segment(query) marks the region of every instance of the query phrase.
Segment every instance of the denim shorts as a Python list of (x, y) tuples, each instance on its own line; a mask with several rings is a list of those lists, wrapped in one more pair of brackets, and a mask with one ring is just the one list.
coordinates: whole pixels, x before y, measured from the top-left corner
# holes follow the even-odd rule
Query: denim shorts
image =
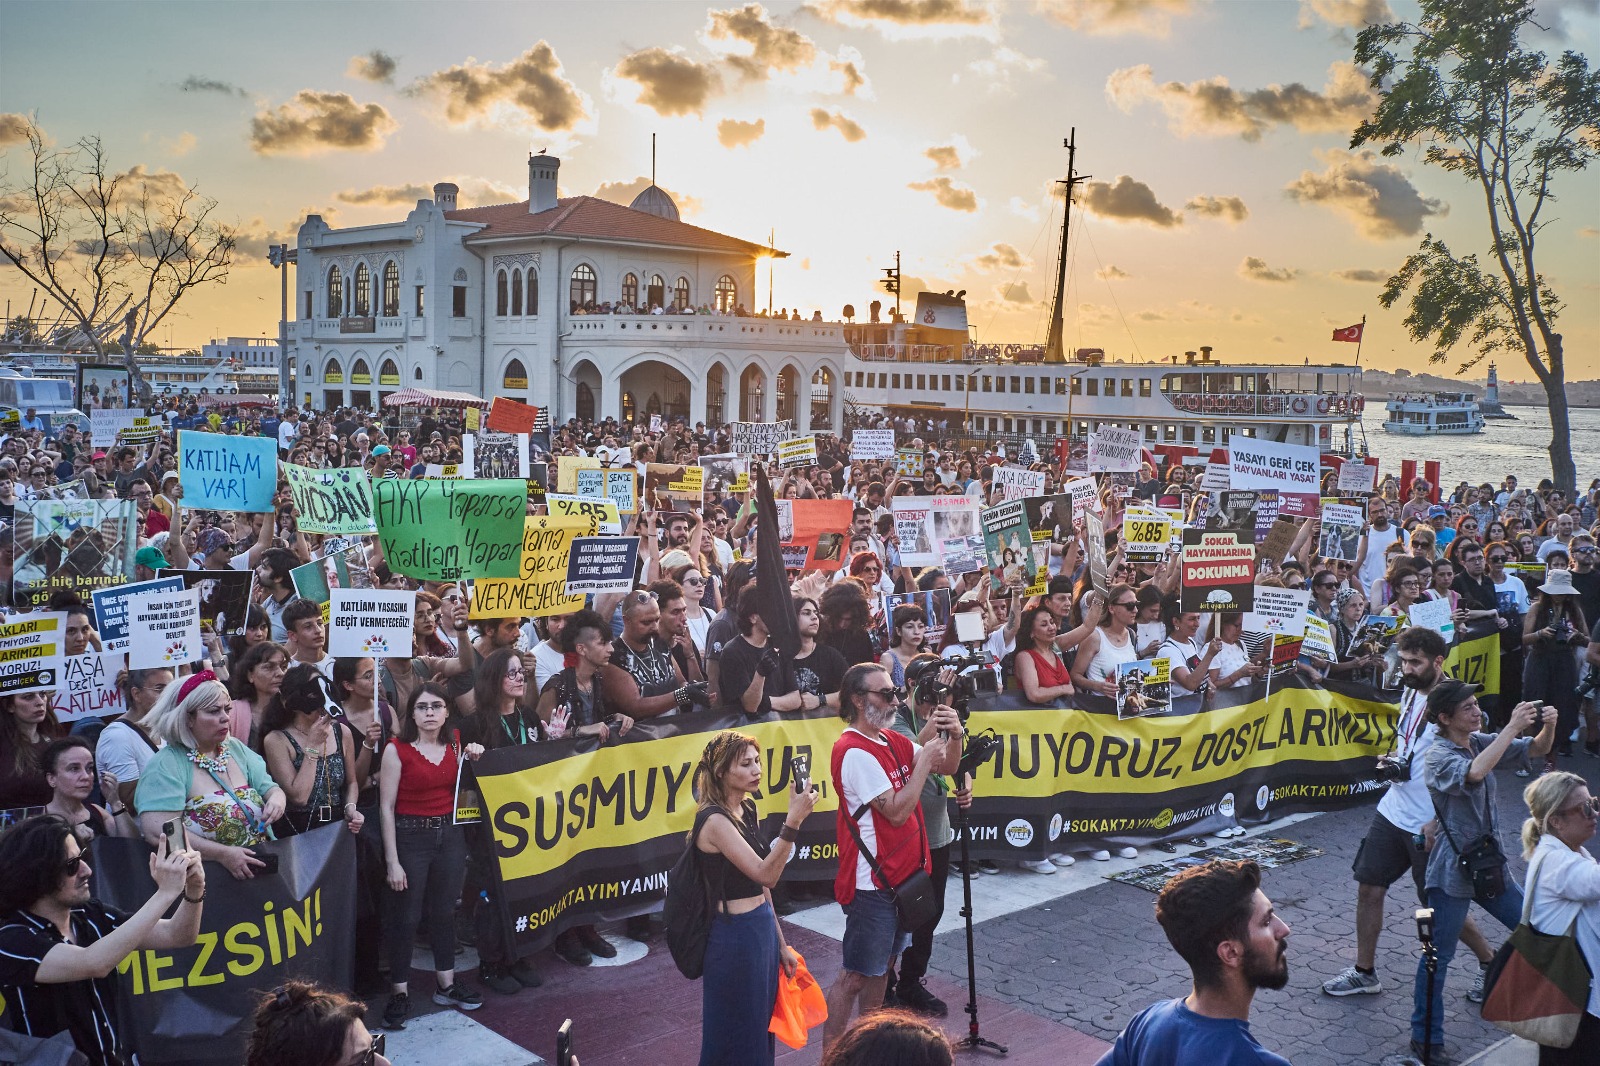
[(910, 940), (910, 932), (902, 928), (892, 894), (884, 890), (863, 890), (858, 888), (851, 903), (843, 905), (846, 921), (842, 950), (842, 964), (844, 969), (869, 977), (881, 976), (886, 973), (890, 959), (903, 952)]

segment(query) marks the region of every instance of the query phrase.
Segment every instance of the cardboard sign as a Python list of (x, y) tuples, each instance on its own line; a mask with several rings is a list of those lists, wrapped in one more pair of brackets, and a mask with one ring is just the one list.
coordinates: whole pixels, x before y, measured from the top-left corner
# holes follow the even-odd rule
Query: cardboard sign
[(1342, 495), (1346, 493), (1357, 495), (1369, 495), (1373, 493), (1378, 472), (1378, 467), (1352, 461), (1341, 464), (1336, 482), (1336, 491)]
[(781, 468), (796, 468), (814, 465), (818, 462), (816, 439), (814, 434), (807, 435), (779, 442), (778, 447), (778, 460)]
[[(944, 540), (982, 532), (978, 520), (978, 498), (970, 496), (939, 496), (929, 497), (895, 496), (889, 501), (894, 518), (902, 564), (913, 567), (938, 565), (942, 557), (939, 547)], [(848, 514), (845, 523), (841, 530), (848, 526)]]
[(768, 456), (775, 452), (780, 442), (791, 437), (793, 433), (792, 421), (786, 419), (775, 423), (731, 422), (730, 447), (734, 453), (749, 456)]
[(1310, 589), (1293, 589), (1256, 585), (1253, 590), (1253, 608), (1243, 619), (1243, 629), (1248, 632), (1269, 634), (1273, 636), (1301, 637), (1304, 633), (1310, 594)]
[(53, 692), (58, 686), (63, 668), (66, 616), (64, 612), (33, 612), (23, 616), (13, 616), (16, 621), (0, 622), (0, 695), (37, 691)]
[(175, 668), (202, 659), (204, 651), (200, 627), (200, 589), (192, 588), (185, 591), (144, 593), (129, 602), (130, 638), (128, 657), (130, 669)]
[(497, 396), (492, 399), (487, 418), (483, 424), (483, 429), (510, 434), (527, 434), (533, 432), (541, 413), (538, 407), (528, 405), (509, 397)]
[(599, 470), (603, 468), (599, 457), (562, 455), (557, 457), (557, 492), (564, 494), (577, 494), (577, 471), (582, 470)]
[(128, 602), (134, 597), (152, 592), (176, 592), (186, 587), (182, 578), (169, 577), (93, 590), (91, 597), (96, 629), (100, 636), (104, 650), (108, 652), (121, 652), (127, 650), (129, 639)]
[(1045, 473), (1015, 466), (1000, 466), (992, 468), (993, 483), (1002, 487), (1002, 499), (1008, 501), (1040, 496), (1044, 493)]
[(630, 467), (622, 469), (612, 468), (578, 470), (575, 475), (576, 495), (611, 499), (616, 505), (619, 515), (633, 515), (638, 511), (637, 471)]
[(1164, 657), (1118, 663), (1116, 680), (1117, 692), (1115, 699), (1119, 719), (1128, 719), (1167, 712), (1171, 704), (1171, 683), (1170, 660)]
[(463, 459), (462, 464), (474, 479), (528, 479), (530, 460), (527, 434), (480, 432), (465, 435), (463, 439)]
[(577, 537), (573, 540), (567, 566), (565, 588), (566, 594), (627, 592), (632, 586), (639, 548), (639, 538), (593, 537)]
[(413, 622), (416, 600), (416, 591), (335, 588), (330, 590), (328, 634), (327, 638), (328, 654), (335, 657), (390, 657), (409, 658), (413, 653)]
[(1022, 590), (1031, 585), (1037, 573), (1031, 532), (1027, 524), (1026, 512), (1020, 500), (1006, 502), (981, 510), (980, 517), (986, 555), (994, 591)]
[(895, 458), (895, 431), (891, 429), (857, 429), (852, 431), (850, 457), (851, 461), (860, 460), (887, 460)]
[(369, 475), (359, 467), (315, 469), (282, 462), (280, 469), (286, 480), (297, 511), (299, 528), (306, 532), (339, 535), (376, 534), (372, 498), (372, 485)]
[(704, 469), (698, 466), (648, 463), (645, 471), (644, 498), (646, 509), (662, 512), (674, 511), (685, 512), (698, 510), (703, 503)]
[(1448, 599), (1418, 601), (1410, 607), (1408, 612), (1410, 624), (1417, 627), (1431, 629), (1440, 634), (1447, 643), (1453, 643), (1456, 629)]
[(1098, 484), (1091, 478), (1077, 478), (1066, 482), (1062, 487), (1062, 491), (1071, 497), (1074, 514), (1086, 514), (1100, 509)]
[(547, 494), (546, 501), (549, 514), (553, 516), (584, 519), (593, 518), (599, 523), (599, 535), (621, 536), (622, 524), (615, 500), (600, 498)]
[(445, 581), (482, 577), (515, 577), (519, 574), (523, 520), (526, 515), (526, 488), (524, 480), (415, 480), (381, 479), (374, 487), (374, 512), (382, 550), (391, 571), (424, 580)]
[(61, 685), (53, 702), (53, 710), (58, 721), (65, 723), (88, 717), (104, 717), (122, 714), (127, 709), (122, 692), (116, 681), (123, 662), (123, 655), (115, 652), (91, 652), (63, 658)]
[(1250, 610), (1253, 603), (1253, 583), (1255, 564), (1255, 549), (1252, 535), (1205, 530), (1189, 530), (1184, 533), (1181, 606), (1182, 612), (1241, 612)]
[(1140, 468), (1142, 457), (1142, 441), (1139, 432), (1110, 426), (1102, 426), (1089, 433), (1087, 468), (1089, 472), (1137, 472)]
[(595, 536), (599, 528), (598, 516), (575, 517), (529, 516), (525, 519), (521, 577), (517, 579), (479, 579), (473, 582), (469, 613), (470, 619), (544, 616), (572, 613), (584, 607), (585, 598), (582, 594), (568, 595), (565, 590), (567, 566), (574, 538)]
[(179, 473), (185, 508), (191, 510), (227, 510), (257, 513), (272, 511), (277, 477), (277, 441), (273, 437), (235, 436), (193, 431), (179, 431), (178, 436)]
[(1318, 553), (1326, 560), (1336, 560), (1354, 562), (1359, 551), (1359, 542), (1365, 523), (1365, 515), (1361, 507), (1339, 504), (1330, 504), (1322, 509)]
[(1229, 489), (1272, 489), (1280, 492), (1280, 513), (1298, 516), (1308, 516), (1316, 513), (1320, 494), (1320, 453), (1317, 447), (1282, 444), (1257, 438), (1245, 438), (1233, 436), (1227, 449), (1229, 468)]
[(727, 452), (726, 454), (701, 456), (700, 462), (704, 475), (704, 493), (707, 498), (718, 498), (725, 494), (736, 495), (746, 494), (750, 491), (749, 468), (750, 459)]

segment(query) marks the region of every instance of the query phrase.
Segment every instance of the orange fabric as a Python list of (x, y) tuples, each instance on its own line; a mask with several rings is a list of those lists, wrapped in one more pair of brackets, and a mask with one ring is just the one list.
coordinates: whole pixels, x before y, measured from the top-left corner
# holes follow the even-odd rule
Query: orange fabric
[(807, 968), (803, 957), (799, 957), (795, 975), (791, 977), (785, 976), (780, 969), (778, 992), (769, 1031), (790, 1048), (800, 1049), (807, 1045), (809, 1029), (823, 1024), (828, 1016), (824, 993)]

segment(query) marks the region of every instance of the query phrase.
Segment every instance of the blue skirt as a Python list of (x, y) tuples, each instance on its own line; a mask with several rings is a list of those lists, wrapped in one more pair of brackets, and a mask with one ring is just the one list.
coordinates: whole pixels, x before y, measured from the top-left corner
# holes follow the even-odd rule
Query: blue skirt
[(702, 1047), (698, 1066), (755, 1066), (774, 1062), (774, 1039), (769, 1029), (778, 991), (780, 953), (774, 911), (765, 903), (753, 911), (737, 915), (718, 914), (713, 918), (706, 950), (703, 989)]

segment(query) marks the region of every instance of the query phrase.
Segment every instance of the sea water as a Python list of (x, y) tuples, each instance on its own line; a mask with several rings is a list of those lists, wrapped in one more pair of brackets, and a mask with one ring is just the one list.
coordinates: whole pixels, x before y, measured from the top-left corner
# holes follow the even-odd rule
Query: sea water
[[(1365, 425), (1368, 452), (1380, 459), (1380, 474), (1399, 474), (1401, 460), (1416, 459), (1420, 467), (1424, 460), (1440, 461), (1442, 482), (1448, 492), (1463, 480), (1475, 485), (1489, 482), (1498, 488), (1506, 474), (1514, 474), (1522, 486), (1532, 488), (1542, 479), (1552, 477), (1548, 450), (1551, 432), (1548, 410), (1544, 407), (1506, 406), (1506, 411), (1517, 416), (1515, 420), (1489, 420), (1484, 433), (1461, 436), (1418, 437), (1389, 434), (1381, 428), (1382, 408), (1374, 412), (1369, 404)], [(1600, 475), (1600, 408), (1569, 409), (1572, 448), (1580, 490)]]

